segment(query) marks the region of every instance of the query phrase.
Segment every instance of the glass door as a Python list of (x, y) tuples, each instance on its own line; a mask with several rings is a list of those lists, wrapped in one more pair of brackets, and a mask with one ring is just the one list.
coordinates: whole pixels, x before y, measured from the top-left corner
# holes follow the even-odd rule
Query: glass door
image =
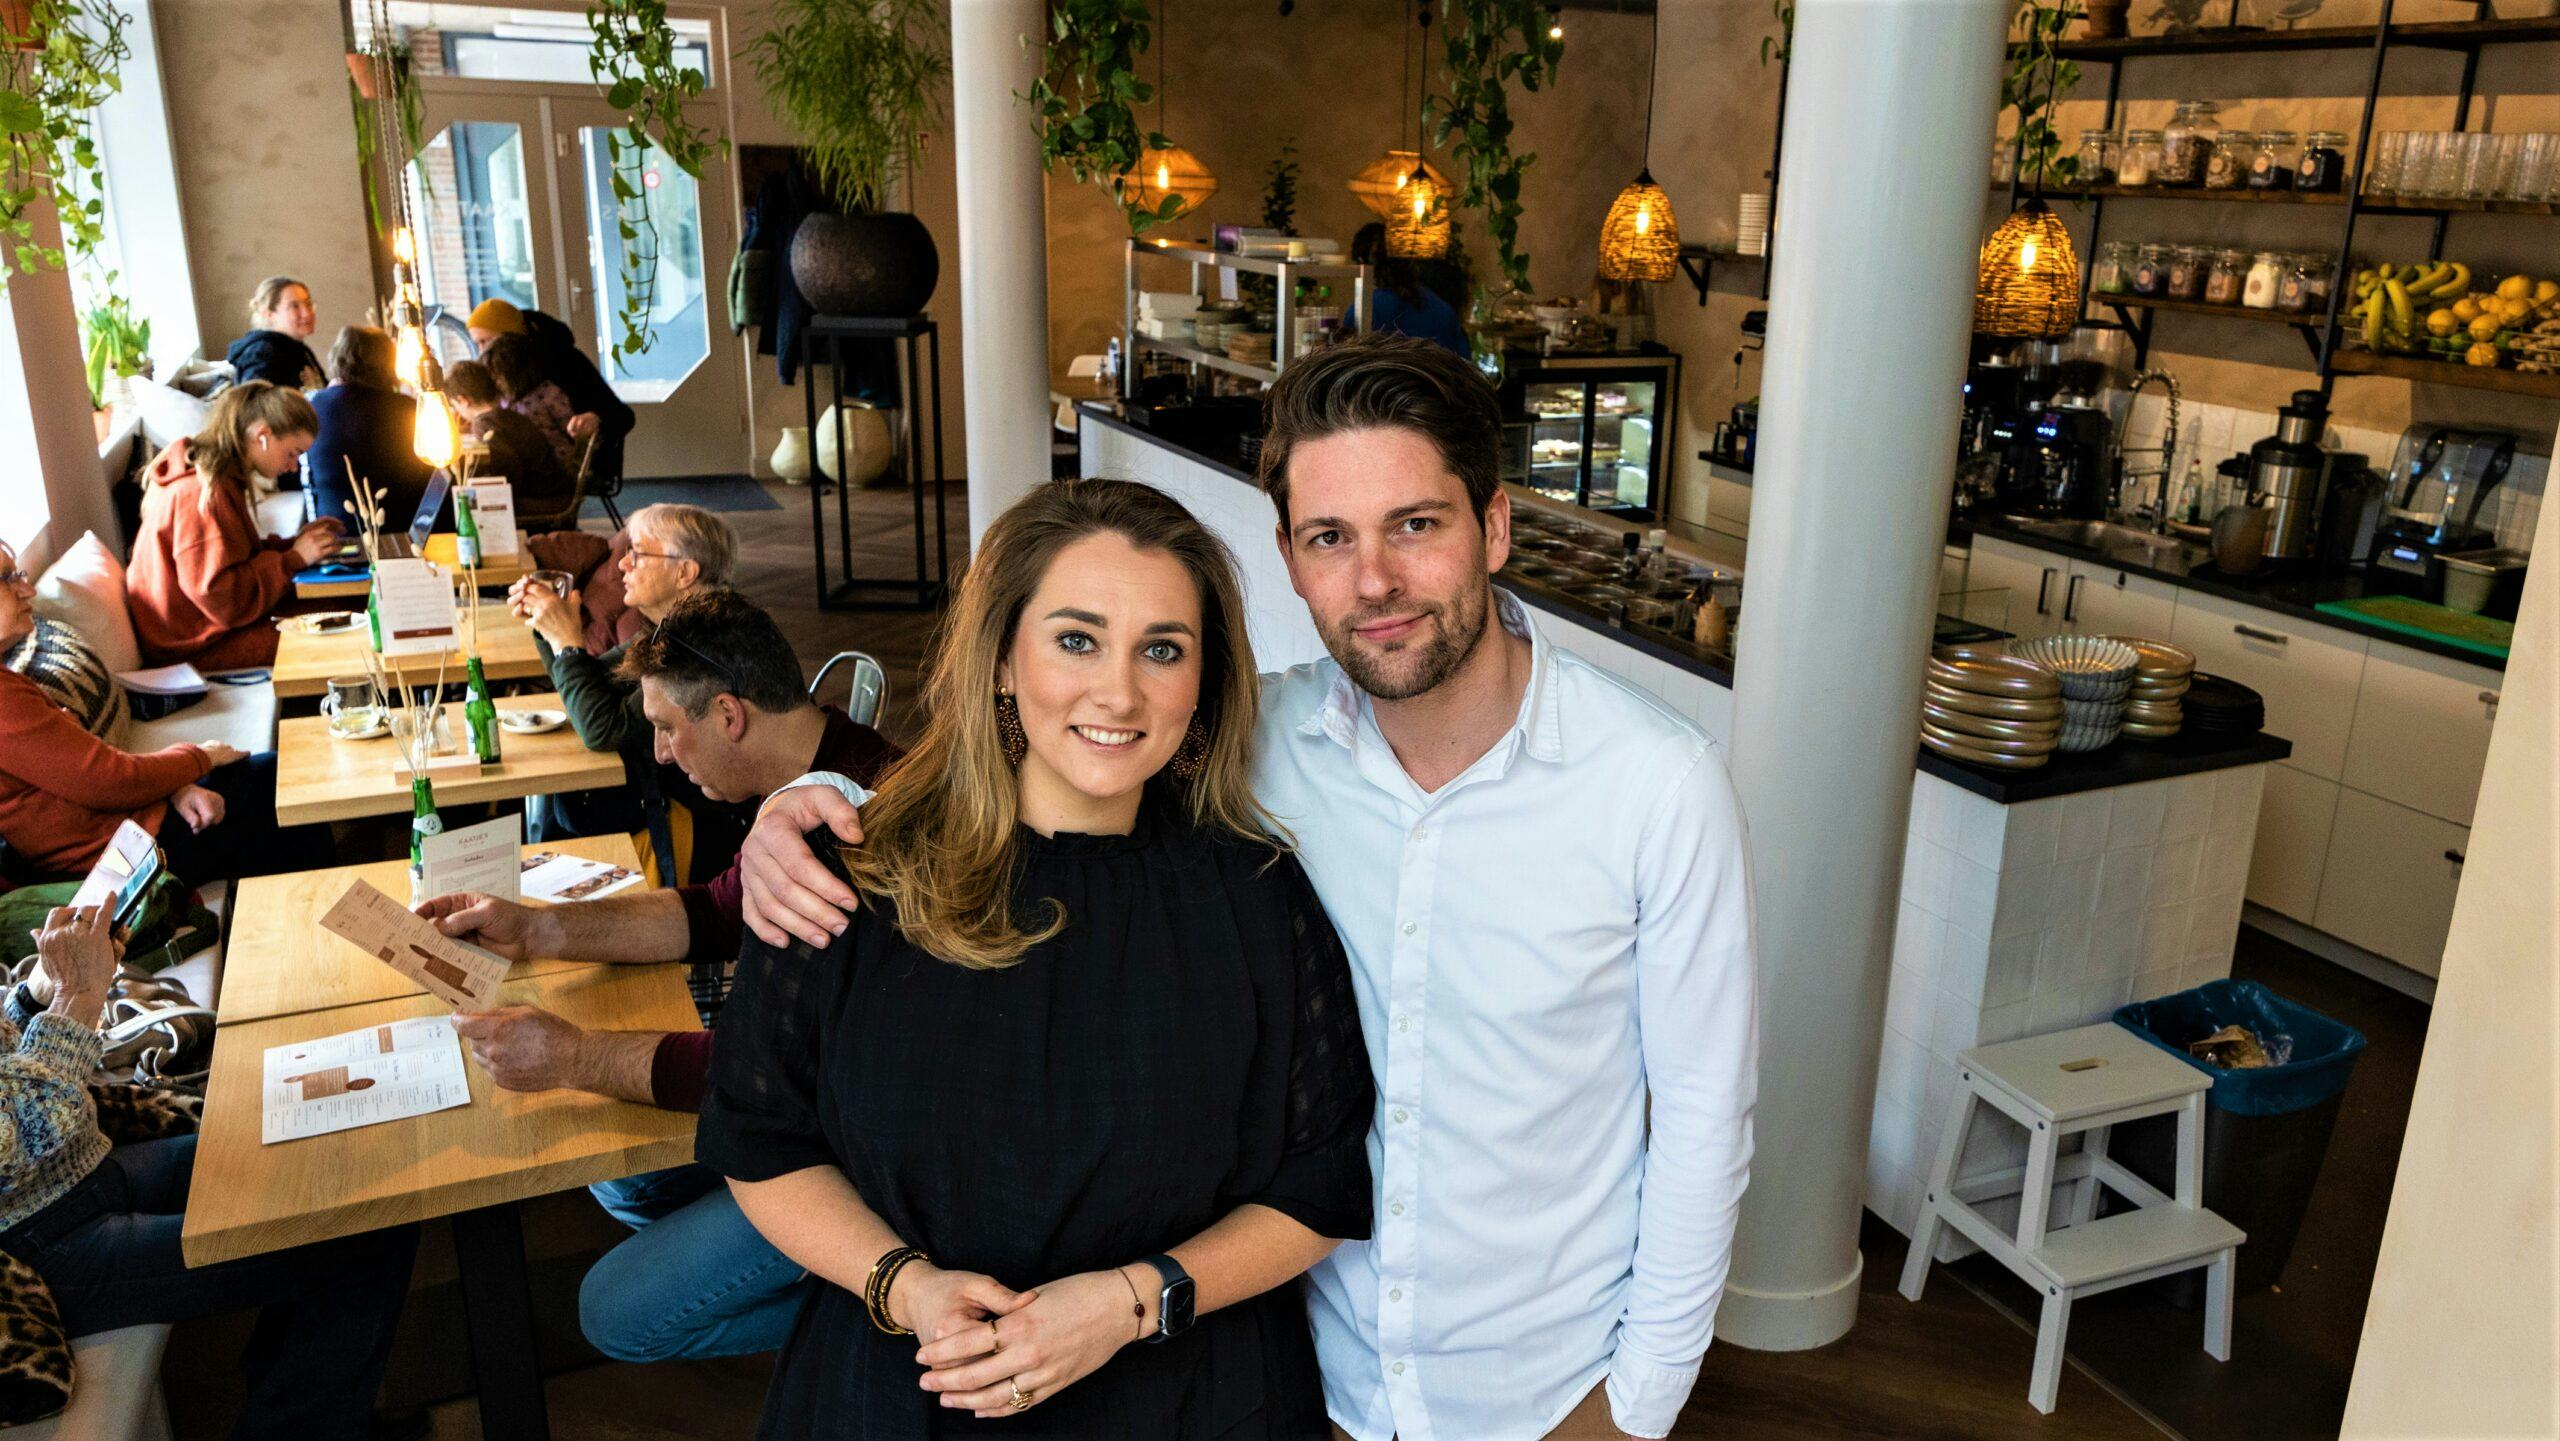
[[(431, 316), (430, 337), (447, 363), (472, 354), (461, 320), (484, 299), (499, 298), (531, 311), (557, 305), (556, 282), (544, 263), (554, 229), (548, 168), (543, 162), (547, 134), (539, 100), (526, 97), (479, 96), (462, 105), (431, 98), (425, 105), (427, 139), (407, 177), (410, 205), (416, 220), (420, 295)], [(453, 321), (448, 325), (432, 320), (439, 312)]]

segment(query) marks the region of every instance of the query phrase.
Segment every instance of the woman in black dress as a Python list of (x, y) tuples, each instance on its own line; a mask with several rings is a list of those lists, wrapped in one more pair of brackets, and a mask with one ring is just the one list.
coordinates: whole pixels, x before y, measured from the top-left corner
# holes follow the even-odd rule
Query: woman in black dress
[(761, 1434), (917, 1438), (962, 1434), (995, 1417), (1015, 1436), (1243, 1441), (1328, 1434), (1298, 1275), (1344, 1239), (1368, 1235), (1372, 1189), (1364, 1141), (1374, 1098), (1345, 958), (1326, 916), (1246, 784), (1259, 693), (1231, 558), (1175, 500), (1128, 481), (1067, 481), (1037, 490), (990, 525), (939, 645), (924, 738), (864, 809), (865, 842), (837, 859), (868, 904), (824, 951), (776, 951), (749, 937), (723, 1020), (698, 1146), (766, 1237), (819, 1278), (778, 1365)]

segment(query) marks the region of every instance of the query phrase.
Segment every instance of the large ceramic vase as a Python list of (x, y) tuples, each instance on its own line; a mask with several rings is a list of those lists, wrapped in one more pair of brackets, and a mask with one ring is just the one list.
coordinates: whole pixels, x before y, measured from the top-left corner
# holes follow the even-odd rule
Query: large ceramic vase
[(818, 212), (807, 215), (794, 234), (789, 254), (793, 279), (818, 315), (905, 319), (922, 312), (938, 284), (939, 256), (928, 229), (912, 214), (893, 212), (854, 214)]
[(788, 426), (783, 428), (777, 444), (769, 460), (775, 475), (788, 484), (803, 485), (810, 481), (812, 470), (812, 459), (808, 426)]
[(849, 400), (841, 409), (831, 406), (822, 415), (810, 442), (817, 469), (830, 480), (845, 479), (837, 474), (837, 430), (842, 425), (845, 466), (855, 486), (870, 486), (883, 483), (897, 454), (892, 412)]

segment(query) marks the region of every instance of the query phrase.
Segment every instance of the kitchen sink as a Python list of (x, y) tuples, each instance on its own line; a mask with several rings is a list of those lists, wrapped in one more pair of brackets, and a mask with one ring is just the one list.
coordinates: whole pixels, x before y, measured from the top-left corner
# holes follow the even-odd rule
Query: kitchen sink
[(2159, 568), (2186, 571), (2204, 563), (2210, 556), (2209, 547), (2168, 535), (2162, 535), (2105, 521), (2052, 519), (2021, 516), (2000, 516), (2001, 524), (2022, 532), (2098, 552), (2131, 559)]

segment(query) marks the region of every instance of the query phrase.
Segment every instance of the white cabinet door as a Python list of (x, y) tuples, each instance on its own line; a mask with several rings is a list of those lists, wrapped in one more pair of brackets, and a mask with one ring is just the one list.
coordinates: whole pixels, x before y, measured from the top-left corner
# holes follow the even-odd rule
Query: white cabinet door
[(2347, 786), (2457, 824), (2469, 825), (2481, 780), (2503, 675), (2497, 671), (2380, 641), (2370, 643), (2341, 779)]
[(2283, 764), (2267, 766), (2246, 891), (2248, 900), (2306, 923), (2315, 923), (2341, 787)]
[[(2062, 596), (2066, 587), (2068, 563), (2063, 557), (1976, 534), (1973, 539), (1966, 580), (1968, 595), (1967, 617), (2029, 639), (2055, 634), (2061, 627)], [(1990, 602), (1986, 592), (2004, 589), (2008, 594), (2005, 612), (1999, 619), (1992, 615), (2003, 608)]]
[(2432, 977), (2439, 972), (2468, 841), (2468, 828), (2349, 789), (2340, 790), (2314, 926)]
[(2061, 607), (2064, 628), (2075, 633), (2101, 635), (2127, 635), (2160, 640), (2169, 639), (2178, 599), (2178, 588), (2165, 581), (2137, 575), (2092, 562), (2076, 560), (2070, 562)]
[(2339, 779), (2367, 648), (2366, 640), (2334, 627), (2280, 615), (2256, 606), (2192, 590), (2180, 593), (2169, 639), (2195, 653), (2201, 670), (2228, 678), (2259, 691), (2265, 700), (2267, 731), (2293, 742), (2292, 767), (2326, 779)]

